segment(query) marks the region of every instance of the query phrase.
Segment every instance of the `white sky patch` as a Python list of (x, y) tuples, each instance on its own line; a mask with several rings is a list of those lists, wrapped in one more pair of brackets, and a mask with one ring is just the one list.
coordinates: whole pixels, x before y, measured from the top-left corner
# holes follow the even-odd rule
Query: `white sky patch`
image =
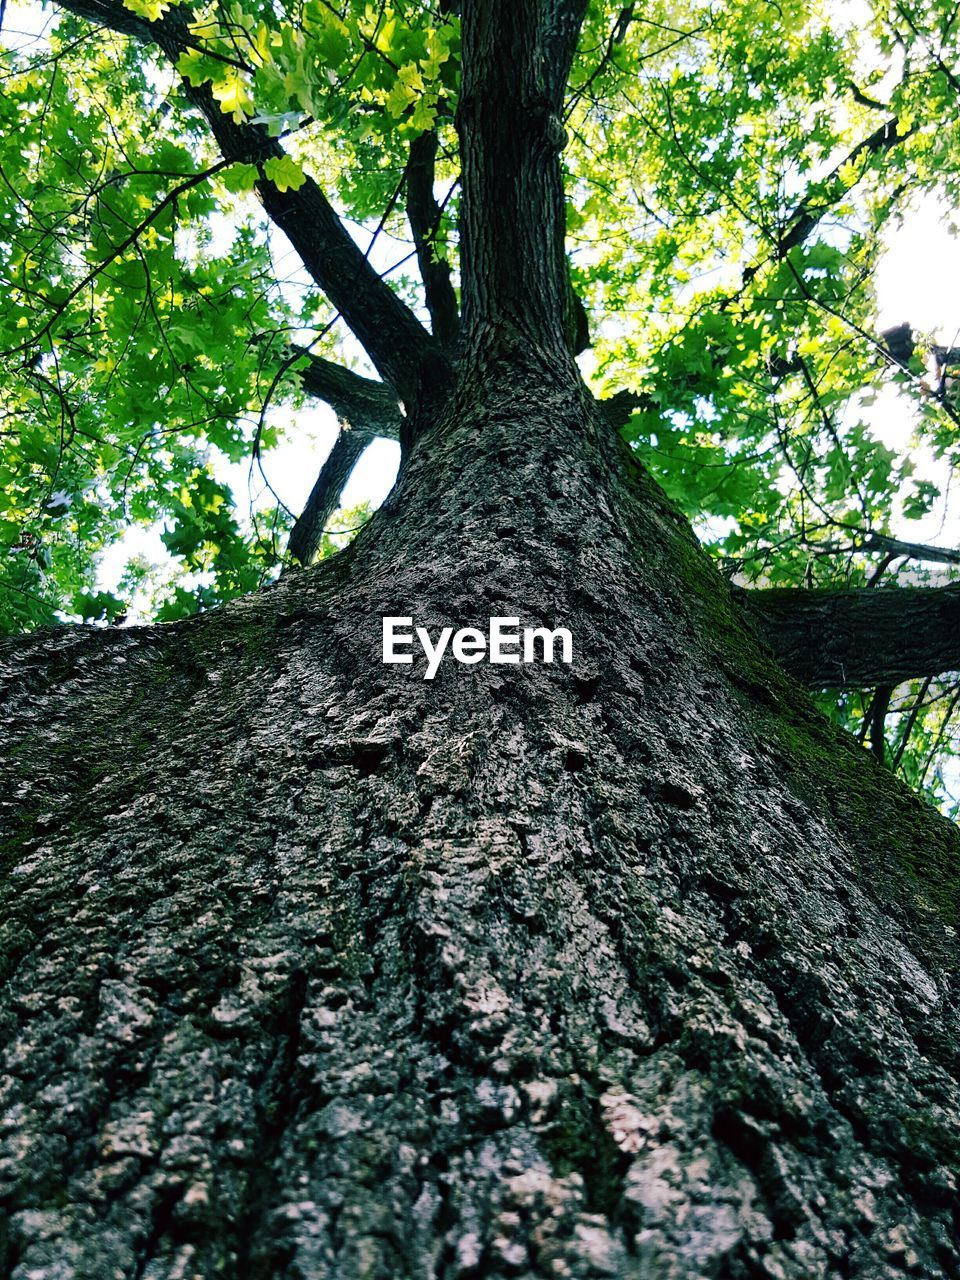
[(876, 286), (879, 309), (878, 328), (884, 329), (907, 321), (922, 332), (933, 331), (939, 342), (948, 346), (960, 342), (960, 306), (957, 299), (960, 282), (960, 237), (951, 234), (950, 227), (960, 221), (959, 214), (931, 195), (905, 216), (903, 228), (889, 233), (887, 250), (880, 264), (876, 279)]
[[(950, 232), (959, 215), (931, 195), (906, 214), (902, 226), (888, 233), (888, 247), (877, 272), (878, 332), (904, 323), (943, 346), (960, 345), (960, 306), (956, 289), (960, 281), (960, 238)], [(960, 546), (960, 496), (952, 485), (950, 464), (914, 444), (917, 415), (916, 405), (890, 385), (878, 393), (875, 403), (864, 412), (874, 434), (882, 443), (899, 454), (909, 453), (915, 468), (915, 476), (936, 483), (942, 494), (927, 517), (910, 521), (893, 512), (894, 533), (906, 540), (948, 547)]]
[(55, 15), (51, 9), (45, 9), (37, 4), (20, 4), (12, 0), (6, 8), (0, 41), (0, 45), (11, 50), (27, 50), (43, 39), (45, 31), (55, 19)]
[[(263, 471), (270, 486), (285, 505), (297, 515), (303, 509), (321, 466), (336, 440), (338, 430), (334, 413), (323, 405), (314, 410), (307, 410), (293, 417), (280, 443), (263, 456)], [(399, 444), (389, 440), (377, 440), (370, 445), (359, 462), (342, 496), (342, 506), (350, 507), (367, 501), (374, 508), (380, 505), (392, 487), (399, 464)], [(249, 510), (251, 496), (256, 506), (270, 506), (274, 501), (257, 467), (251, 472), (249, 462), (219, 465), (215, 469), (218, 477), (230, 485), (241, 513)]]

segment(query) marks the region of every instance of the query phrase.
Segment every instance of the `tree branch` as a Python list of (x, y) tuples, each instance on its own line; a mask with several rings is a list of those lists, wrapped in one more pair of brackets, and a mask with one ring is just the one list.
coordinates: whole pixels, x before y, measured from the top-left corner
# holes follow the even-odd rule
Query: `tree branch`
[(545, 0), (543, 22), (543, 45), (545, 54), (544, 75), (547, 95), (561, 105), (566, 88), (567, 81), (575, 54), (580, 31), (588, 6), (587, 0)]
[[(408, 307), (379, 276), (349, 234), (316, 183), (309, 176), (299, 190), (282, 192), (263, 175), (262, 171), (255, 187), (267, 214), (286, 234), (308, 271), (364, 347), (378, 371), (404, 401), (412, 404), (418, 394), (423, 366), (436, 364), (436, 344)], [(153, 41), (173, 64), (194, 43), (189, 32), (190, 11), (180, 7), (151, 23), (131, 13), (115, 0), (56, 0), (61, 7), (79, 17), (142, 41)], [(193, 86), (184, 80), (184, 93), (206, 120), (225, 160), (242, 160), (259, 163), (285, 155), (280, 143), (260, 125), (237, 123), (220, 109), (208, 84)]]
[(436, 243), (442, 212), (434, 194), (435, 171), (438, 142), (436, 132), (430, 131), (419, 135), (411, 142), (407, 172), (407, 215), (414, 241), (421, 275), (424, 285), (426, 305), (431, 318), (433, 335), (445, 350), (452, 351), (456, 347), (460, 329), (458, 302), (452, 282), (449, 264), (436, 254)]
[(748, 616), (786, 670), (805, 685), (816, 688), (860, 688), (894, 686), (906, 680), (960, 670), (960, 584), (937, 588), (865, 588), (833, 591), (796, 588), (759, 590), (735, 590)]
[(400, 407), (396, 396), (386, 384), (362, 376), (332, 361), (310, 354), (310, 364), (300, 371), (300, 378), (305, 390), (330, 405), (342, 423), (348, 424), (350, 430), (371, 440), (378, 437), (399, 440), (401, 420)]
[[(809, 191), (785, 218), (779, 235), (770, 237), (774, 244), (773, 261), (783, 261), (792, 250), (805, 242), (828, 211), (847, 195), (860, 180), (862, 172), (853, 184), (843, 185), (840, 176), (844, 167), (855, 162), (864, 155), (871, 156), (891, 149), (903, 142), (916, 131), (916, 125), (900, 134), (898, 117), (891, 117), (866, 138), (857, 143), (823, 180), (821, 188), (836, 182), (840, 188), (833, 196), (820, 195), (819, 199), (813, 191)], [(739, 289), (723, 298), (717, 305), (722, 311), (736, 300), (747, 286), (770, 259), (761, 257), (743, 271)]]
[(130, 248), (136, 244), (140, 236), (157, 220), (159, 216), (189, 190), (201, 184), (227, 167), (230, 162), (223, 160), (203, 171), (185, 176), (184, 181), (169, 190), (123, 240), (115, 245), (73, 286), (62, 300), (53, 307), (50, 315), (42, 327), (32, 332), (27, 340), (18, 347), (3, 353), (9, 355), (16, 351), (35, 348), (39, 342), (50, 330), (79, 294)]
[(840, 176), (843, 169), (861, 159), (889, 150), (907, 140), (916, 130), (912, 128), (900, 133), (898, 118), (891, 117), (876, 129), (873, 133), (856, 144), (851, 150), (818, 185), (825, 189), (835, 183), (839, 188), (833, 196), (825, 193), (818, 196), (811, 192), (804, 196), (784, 222), (784, 231), (777, 240), (776, 257), (781, 260), (793, 249), (804, 242), (830, 208), (850, 192), (851, 186), (842, 183)]
[(819, 553), (833, 555), (848, 555), (855, 552), (880, 552), (889, 557), (911, 559), (921, 562), (960, 565), (960, 551), (903, 541), (883, 534), (860, 530), (837, 524), (837, 528), (845, 528), (858, 539), (850, 544), (815, 544)]
[(340, 504), (340, 498), (353, 470), (372, 438), (362, 432), (341, 427), (338, 437), (323, 465), (302, 513), (291, 530), (288, 546), (290, 551), (303, 566), (308, 566), (316, 561), (330, 519)]
[(623, 389), (604, 399), (598, 400), (598, 406), (609, 424), (618, 431), (626, 426), (635, 411), (658, 410), (660, 406), (646, 393)]
[(386, 384), (363, 377), (332, 361), (310, 354), (310, 363), (299, 372), (305, 391), (330, 404), (339, 419), (340, 433), (321, 470), (302, 513), (292, 529), (288, 545), (291, 552), (302, 565), (309, 565), (316, 560), (328, 522), (340, 504), (341, 495), (360, 456), (375, 438), (399, 439), (402, 417), (396, 395)]
[(886, 743), (885, 722), (893, 692), (893, 685), (882, 685), (875, 690), (868, 715), (871, 750), (879, 762), (883, 765), (886, 755)]
[(911, 559), (921, 561), (956, 565), (960, 564), (960, 551), (903, 541), (878, 533), (869, 533), (857, 550), (878, 550)]

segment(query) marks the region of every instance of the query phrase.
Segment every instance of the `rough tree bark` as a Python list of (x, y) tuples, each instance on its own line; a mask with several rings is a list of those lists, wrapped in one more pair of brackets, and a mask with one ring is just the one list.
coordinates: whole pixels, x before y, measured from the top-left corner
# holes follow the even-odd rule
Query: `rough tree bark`
[(810, 687), (855, 688), (895, 685), (907, 680), (960, 669), (960, 589), (954, 586), (935, 588), (867, 588), (843, 590), (780, 589), (741, 592), (741, 603), (786, 670)]
[[(760, 646), (732, 593), (578, 381), (558, 321), (525, 304), (522, 290), (564, 296), (557, 242), (557, 78), (536, 82), (544, 57), (562, 67), (575, 5), (488, 0), (463, 6), (465, 61), (465, 195), (465, 350), (457, 383), (419, 398), (397, 489), (369, 526), (339, 556), (220, 611), (169, 627), (57, 630), (0, 648), (7, 740), (0, 785), (4, 832), (0, 1274), (15, 1280), (319, 1277), (938, 1277), (959, 1275), (957, 956), (949, 916), (960, 848), (957, 832), (824, 721)], [(573, 665), (441, 666), (438, 676), (380, 663), (380, 618), (412, 614), (420, 625), (480, 625), (497, 613), (574, 632)], [(527, 71), (496, 117), (476, 98), (497, 22)], [(513, 245), (513, 270), (502, 274), (482, 210), (497, 197), (554, 230)], [(524, 194), (493, 185), (482, 136), (510, 129), (491, 154)], [(541, 8), (557, 21), (524, 28)]]

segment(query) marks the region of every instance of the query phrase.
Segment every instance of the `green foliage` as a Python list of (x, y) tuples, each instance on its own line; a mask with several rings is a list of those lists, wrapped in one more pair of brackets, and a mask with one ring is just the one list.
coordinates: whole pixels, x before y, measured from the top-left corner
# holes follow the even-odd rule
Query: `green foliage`
[[(42, 40), (3, 53), (0, 105), (0, 241), (3, 251), (0, 501), (0, 628), (15, 632), (69, 618), (114, 623), (137, 601), (160, 618), (180, 617), (250, 590), (280, 568), (291, 512), (243, 512), (222, 480), (224, 462), (268, 456), (303, 393), (288, 354), (290, 339), (335, 354), (343, 333), (327, 301), (284, 263), (255, 195), (266, 184), (294, 193), (312, 176), (350, 222), (410, 244), (400, 197), (411, 139), (432, 128), (440, 141), (436, 191), (444, 206), (433, 249), (457, 268), (459, 24), (447, 5), (359, 0), (178, 5), (172, 0), (124, 0), (127, 10), (150, 23), (174, 11), (185, 16), (190, 44), (174, 69), (149, 47), (57, 14)], [(729, 571), (750, 584), (858, 585), (917, 565), (883, 561), (868, 539), (927, 516), (940, 499), (938, 483), (914, 463), (919, 451), (939, 458), (946, 477), (960, 449), (960, 419), (944, 386), (930, 382), (923, 337), (911, 359), (894, 359), (877, 330), (873, 279), (885, 241), (912, 200), (937, 191), (955, 208), (960, 197), (957, 94), (960, 83), (960, 23), (944, 0), (894, 7), (867, 0), (854, 11), (815, 0), (780, 6), (753, 0), (655, 0), (641, 7), (597, 0), (590, 8), (569, 85), (566, 158), (571, 276), (590, 317), (594, 344), (585, 366), (599, 394), (631, 389), (637, 406), (625, 432), (640, 458), (706, 536)], [(285, 157), (223, 164), (184, 87), (208, 91), (236, 125), (254, 121), (284, 143)], [(914, 783), (930, 783), (949, 733), (938, 728), (953, 695), (929, 702), (928, 689), (895, 762)], [(131, 527), (160, 529), (172, 565), (159, 571), (134, 558), (111, 593), (97, 582), (97, 559)], [(872, 398), (894, 394), (913, 430), (901, 449), (889, 449), (871, 429)], [(391, 270), (391, 283), (408, 302), (423, 308), (420, 282)], [(857, 731), (864, 706), (832, 699), (832, 711)]]

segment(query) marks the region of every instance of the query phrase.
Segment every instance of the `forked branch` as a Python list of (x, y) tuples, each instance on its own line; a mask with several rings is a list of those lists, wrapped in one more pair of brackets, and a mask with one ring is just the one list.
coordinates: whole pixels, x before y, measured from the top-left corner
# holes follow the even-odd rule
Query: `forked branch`
[(335, 362), (316, 355), (309, 355), (309, 363), (300, 372), (301, 383), (308, 393), (329, 404), (341, 421), (348, 424), (351, 430), (370, 439), (381, 437), (399, 439), (401, 419), (401, 411), (396, 395), (385, 384), (358, 374)]

